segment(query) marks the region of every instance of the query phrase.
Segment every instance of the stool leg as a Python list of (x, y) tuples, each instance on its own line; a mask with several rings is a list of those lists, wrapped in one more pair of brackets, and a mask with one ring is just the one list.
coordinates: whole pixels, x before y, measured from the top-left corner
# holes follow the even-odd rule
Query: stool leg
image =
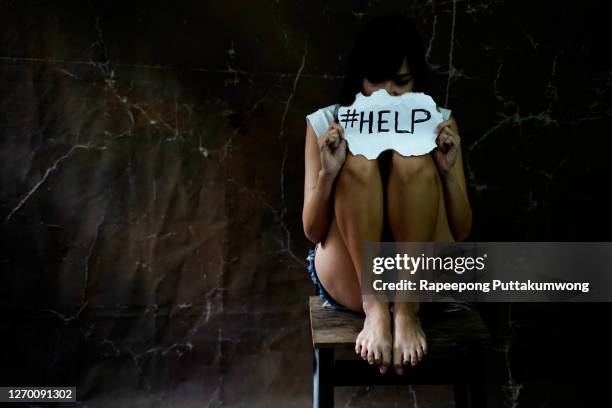
[(455, 380), (457, 381), (453, 384), (454, 390), (455, 408), (468, 408), (468, 393), (466, 384), (460, 380)]
[(466, 360), (465, 352), (461, 347), (457, 347), (454, 351), (453, 359), (454, 381), (453, 385), (454, 389), (455, 408), (467, 408), (469, 405), (468, 384), (465, 377), (465, 367), (470, 363)]
[(314, 350), (313, 390), (313, 408), (331, 408), (334, 404), (333, 374), (334, 354), (334, 349), (316, 348)]
[(469, 379), (468, 388), (471, 402), (470, 406), (477, 408), (486, 408), (486, 394), (484, 370), (484, 350), (479, 345), (474, 345), (469, 347), (467, 351), (469, 363)]

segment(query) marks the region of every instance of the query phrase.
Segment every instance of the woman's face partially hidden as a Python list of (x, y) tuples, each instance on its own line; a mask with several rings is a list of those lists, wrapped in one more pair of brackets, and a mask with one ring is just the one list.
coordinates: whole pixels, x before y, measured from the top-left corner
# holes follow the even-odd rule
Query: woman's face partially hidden
[(390, 78), (378, 83), (373, 83), (364, 78), (362, 84), (364, 96), (370, 96), (375, 91), (381, 89), (386, 89), (389, 94), (393, 96), (397, 96), (407, 92), (412, 92), (414, 81), (411, 72), (407, 63), (406, 58), (404, 58), (403, 62), (398, 72), (394, 78)]

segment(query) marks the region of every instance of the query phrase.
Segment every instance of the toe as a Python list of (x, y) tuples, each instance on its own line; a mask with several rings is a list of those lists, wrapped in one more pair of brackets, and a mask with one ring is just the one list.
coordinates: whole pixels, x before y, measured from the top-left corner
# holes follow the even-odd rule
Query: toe
[(375, 364), (380, 365), (382, 362), (382, 353), (380, 349), (381, 348), (376, 348), (374, 354), (374, 356)]
[(391, 348), (389, 347), (383, 347), (382, 352), (382, 359), (381, 364), (379, 369), (381, 374), (385, 374), (388, 370), (391, 362)]
[(367, 360), (369, 364), (374, 364), (375, 360), (374, 356), (374, 352), (371, 348), (369, 351), (368, 349)]
[(382, 360), (382, 364), (387, 367), (389, 367), (391, 363), (392, 355), (392, 351), (390, 347), (385, 347), (384, 349), (383, 347)]
[(403, 365), (402, 355), (403, 355), (401, 350), (394, 350), (393, 357), (393, 363), (395, 370), (398, 375), (403, 375)]
[(362, 359), (367, 360), (368, 350), (366, 345), (362, 345), (360, 354)]
[(416, 349), (417, 361), (420, 362), (422, 360), (423, 356), (423, 352), (421, 347), (417, 347)]
[(403, 350), (402, 357), (402, 364), (405, 366), (407, 366), (411, 364), (411, 362), (410, 349), (406, 348)]

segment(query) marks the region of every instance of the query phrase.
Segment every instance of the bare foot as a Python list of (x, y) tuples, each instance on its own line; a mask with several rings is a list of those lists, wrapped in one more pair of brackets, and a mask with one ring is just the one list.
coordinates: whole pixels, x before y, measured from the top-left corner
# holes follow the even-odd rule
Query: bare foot
[(394, 307), (393, 361), (396, 373), (401, 376), (404, 372), (404, 365), (410, 365), (414, 366), (421, 361), (427, 352), (427, 344), (425, 334), (421, 326), (417, 311), (405, 307), (399, 306), (397, 302)]
[(380, 373), (384, 374), (389, 368), (391, 361), (392, 338), (391, 333), (391, 320), (387, 303), (371, 302), (367, 306), (364, 301), (364, 309), (366, 316), (363, 328), (357, 337), (355, 348), (356, 353), (371, 364), (378, 365)]

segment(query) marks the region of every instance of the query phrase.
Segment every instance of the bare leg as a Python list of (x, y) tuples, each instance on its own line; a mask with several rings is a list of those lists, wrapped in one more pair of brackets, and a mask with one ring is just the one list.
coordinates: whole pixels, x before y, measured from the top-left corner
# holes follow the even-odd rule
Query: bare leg
[[(436, 167), (430, 155), (411, 157), (405, 157), (393, 151), (387, 192), (389, 225), (396, 242), (423, 242), (431, 240), (435, 230), (441, 197), (441, 186)], [(419, 306), (418, 302), (395, 302), (394, 309), (393, 361), (397, 374), (403, 374), (403, 365), (416, 365), (422, 358), (427, 351), (426, 338), (421, 326), (418, 314)]]
[[(381, 237), (384, 216), (382, 182), (377, 160), (368, 160), (361, 156), (356, 156), (349, 153), (337, 180), (334, 207), (338, 228), (347, 248), (354, 266), (360, 286), (362, 273), (361, 256), (363, 243), (367, 241), (379, 242)], [(372, 296), (367, 296), (362, 299), (363, 310), (366, 316), (363, 329), (357, 337), (355, 351), (371, 364), (377, 364), (381, 373), (386, 372), (391, 362), (391, 322), (388, 304), (380, 301)]]

